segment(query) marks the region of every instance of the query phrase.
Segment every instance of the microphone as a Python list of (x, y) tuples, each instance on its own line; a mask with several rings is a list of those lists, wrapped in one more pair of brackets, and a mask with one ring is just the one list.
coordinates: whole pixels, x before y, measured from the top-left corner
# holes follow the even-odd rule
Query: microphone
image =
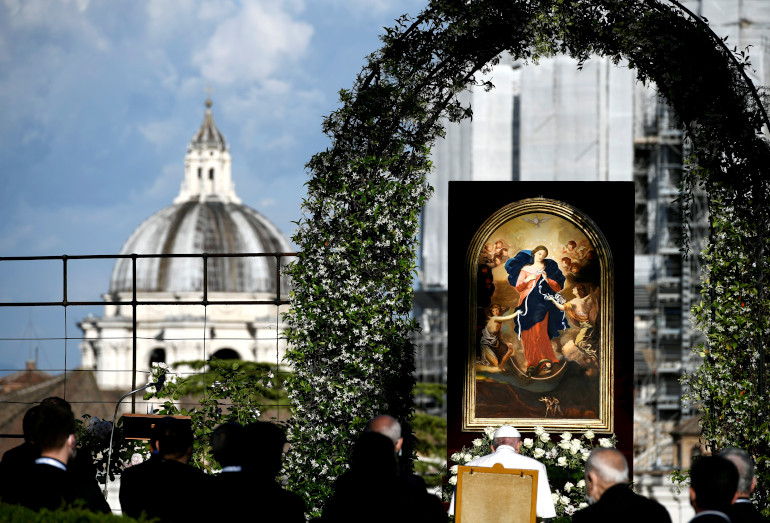
[(155, 388), (156, 389), (156, 393), (159, 393), (164, 385), (166, 380), (166, 376), (167, 375), (163, 374), (158, 377), (158, 378), (156, 382), (152, 384)]
[(165, 373), (158, 377), (157, 382), (151, 382), (137, 389), (124, 394), (117, 402), (114, 413), (112, 422), (112, 426), (108, 451), (108, 458), (105, 476), (105, 485), (103, 493), (106, 500), (108, 493), (108, 485), (110, 473), (110, 467), (112, 451), (112, 447), (116, 420), (119, 408), (120, 405), (125, 398), (131, 395), (146, 389), (154, 385), (157, 393), (161, 390), (165, 382)]

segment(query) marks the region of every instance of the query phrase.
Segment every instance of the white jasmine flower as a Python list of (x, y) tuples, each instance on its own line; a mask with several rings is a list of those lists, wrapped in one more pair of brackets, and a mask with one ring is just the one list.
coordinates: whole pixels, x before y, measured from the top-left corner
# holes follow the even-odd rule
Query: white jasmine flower
[(484, 429), (484, 433), (488, 436), (486, 437), (492, 438), (497, 428), (489, 426)]
[(449, 469), (451, 474), (456, 475), (457, 475), (459, 467), (458, 465), (454, 465)]
[(545, 431), (543, 427), (541, 426), (536, 426), (535, 429), (535, 434), (538, 436), (542, 435)]
[(561, 496), (560, 501), (561, 504), (565, 505), (569, 505), (571, 500), (568, 496)]
[(539, 436), (539, 438), (543, 443), (550, 441), (550, 434), (546, 432), (542, 432)]
[(562, 440), (556, 445), (559, 447), (566, 450), (570, 448), (571, 446), (571, 444), (569, 440)]
[(585, 488), (585, 483), (584, 479), (580, 479), (582, 480), (579, 480), (576, 486), (579, 488)]
[(523, 445), (527, 448), (532, 448), (534, 444), (533, 439), (529, 438), (525, 438), (523, 441)]
[(462, 458), (462, 453), (453, 453), (450, 457), (451, 460), (455, 462), (460, 462)]
[(449, 484), (454, 485), (456, 485), (457, 481), (457, 476), (451, 476), (448, 480)]
[(567, 463), (567, 458), (563, 456), (558, 458), (557, 463), (559, 466), (566, 467)]
[(545, 451), (541, 448), (536, 448), (533, 454), (534, 458), (538, 459), (543, 457), (545, 455)]
[(482, 439), (476, 438), (478, 439), (474, 439), (472, 443), (473, 443), (474, 447), (478, 447), (482, 446), (483, 442)]
[(564, 486), (564, 490), (567, 492), (570, 492), (573, 487), (574, 489), (574, 485), (570, 482), (566, 482)]
[(464, 456), (465, 463), (466, 462), (472, 461), (473, 457), (470, 453), (465, 453)]
[(585, 437), (590, 440), (591, 438), (592, 440), (595, 436), (594, 432), (591, 430), (587, 430), (584, 434)]
[(562, 440), (567, 441), (571, 440), (572, 438), (572, 436), (570, 432), (565, 431), (565, 432), (560, 435)]

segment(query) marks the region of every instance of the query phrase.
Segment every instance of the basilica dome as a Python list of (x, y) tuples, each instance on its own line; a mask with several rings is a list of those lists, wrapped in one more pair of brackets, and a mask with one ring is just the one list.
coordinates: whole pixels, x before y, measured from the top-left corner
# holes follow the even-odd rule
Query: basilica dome
[[(236, 194), (231, 175), (231, 160), (226, 141), (214, 123), (210, 101), (207, 101), (203, 124), (191, 140), (185, 160), (185, 175), (179, 194), (173, 204), (155, 213), (138, 227), (122, 247), (121, 254), (152, 254), (175, 255), (196, 254), (271, 253), (291, 251), (288, 242), (276, 227), (259, 212), (243, 204)], [(276, 256), (250, 257), (212, 257), (207, 260), (208, 291), (239, 292), (276, 292)], [(168, 257), (164, 258), (138, 258), (136, 264), (136, 291), (141, 292), (178, 292), (201, 291), (203, 287), (203, 260), (199, 257)], [(131, 259), (118, 259), (113, 270), (110, 283), (110, 293), (129, 292), (133, 286), (133, 263)]]

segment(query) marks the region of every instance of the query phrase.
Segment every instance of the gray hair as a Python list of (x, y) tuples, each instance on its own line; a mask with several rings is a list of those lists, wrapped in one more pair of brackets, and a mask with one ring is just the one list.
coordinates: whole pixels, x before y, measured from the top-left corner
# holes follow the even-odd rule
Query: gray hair
[(400, 423), (394, 417), (384, 414), (370, 420), (365, 427), (364, 432), (375, 432), (383, 435), (387, 437), (392, 441), (394, 446), (396, 445), (401, 437), (401, 433), (402, 431)]
[(585, 470), (586, 475), (593, 471), (597, 474), (602, 481), (612, 485), (627, 482), (629, 475), (628, 463), (622, 453), (612, 448), (606, 448), (600, 447), (594, 449), (591, 453), (586, 463)]
[(754, 461), (745, 450), (737, 448), (727, 448), (719, 453), (719, 456), (730, 460), (736, 467), (738, 471), (739, 477), (737, 492), (748, 496), (751, 492), (751, 487), (754, 476)]

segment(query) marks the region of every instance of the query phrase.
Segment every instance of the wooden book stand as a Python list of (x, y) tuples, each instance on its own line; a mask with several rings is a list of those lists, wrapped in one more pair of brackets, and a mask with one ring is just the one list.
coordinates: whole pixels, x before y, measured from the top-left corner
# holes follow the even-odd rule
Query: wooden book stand
[(496, 464), (492, 467), (458, 466), (456, 501), (456, 523), (536, 523), (536, 505), (538, 470), (506, 469), (500, 464)]

